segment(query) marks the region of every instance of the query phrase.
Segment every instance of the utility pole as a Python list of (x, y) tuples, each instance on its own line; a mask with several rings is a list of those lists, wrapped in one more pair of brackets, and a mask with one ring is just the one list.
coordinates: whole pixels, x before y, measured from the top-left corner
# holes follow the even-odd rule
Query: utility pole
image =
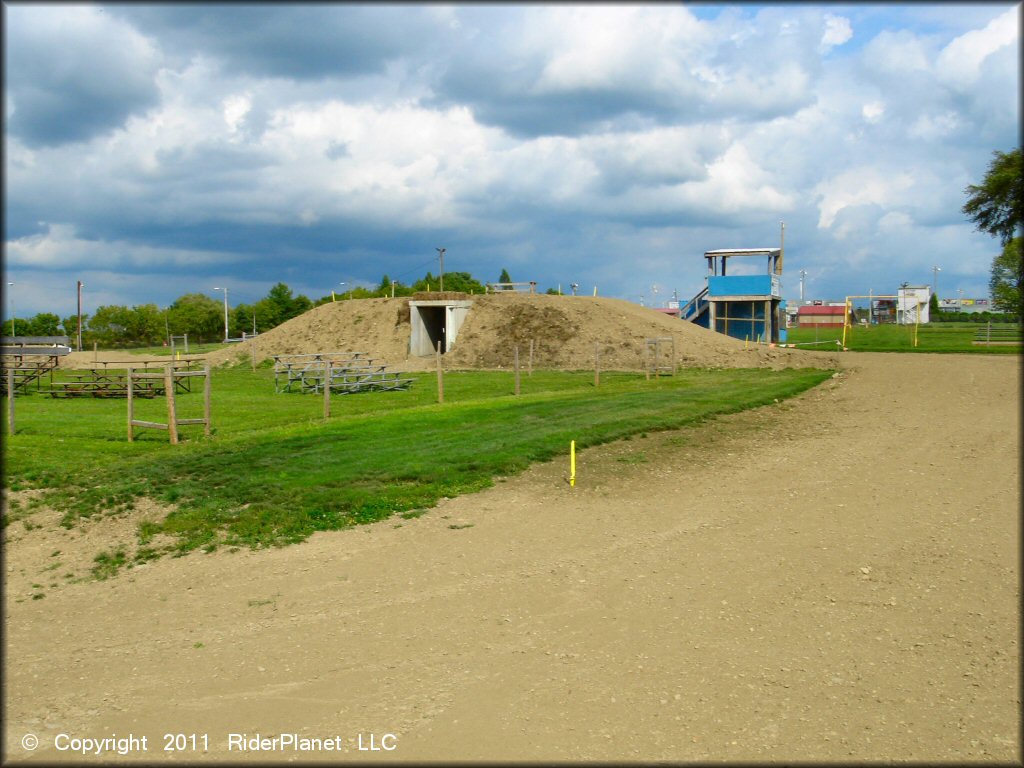
[[(16, 312), (14, 306), (13, 289), (9, 294), (9, 304), (11, 311), (11, 335), (12, 337), (16, 336), (16, 331), (15, 320)], [(15, 284), (16, 283), (10, 281), (6, 284), (12, 289)]]
[(941, 271), (941, 268), (937, 266), (933, 266), (933, 293), (937, 294), (937, 272)]
[(445, 248), (434, 248), (439, 252), (440, 266), (440, 285), (439, 290), (443, 293), (443, 283), (444, 265), (444, 261), (443, 261), (446, 250)]
[(80, 279), (77, 283), (77, 328), (76, 351), (82, 352), (82, 319), (81, 292), (84, 285)]
[(780, 252), (777, 264), (777, 274), (781, 275), (783, 270), (784, 246), (785, 223), (780, 221)]
[(804, 300), (804, 285), (806, 274), (806, 270), (802, 269), (800, 271), (800, 300), (802, 304)]

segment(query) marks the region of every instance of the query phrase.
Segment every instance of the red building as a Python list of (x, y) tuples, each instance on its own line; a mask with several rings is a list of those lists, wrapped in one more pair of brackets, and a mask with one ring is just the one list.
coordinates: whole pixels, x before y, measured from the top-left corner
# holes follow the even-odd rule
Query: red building
[(844, 327), (845, 306), (809, 305), (799, 306), (797, 317), (798, 327)]

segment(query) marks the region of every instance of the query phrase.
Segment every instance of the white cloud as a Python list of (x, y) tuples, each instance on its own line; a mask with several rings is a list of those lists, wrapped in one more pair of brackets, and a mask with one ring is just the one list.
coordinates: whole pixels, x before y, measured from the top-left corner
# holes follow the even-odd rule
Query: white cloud
[(869, 123), (876, 123), (882, 118), (885, 113), (885, 106), (884, 102), (878, 101), (873, 101), (863, 105), (861, 112), (865, 121)]
[(851, 39), (853, 35), (853, 31), (849, 19), (831, 14), (826, 14), (824, 18), (825, 24), (825, 28), (819, 48), (820, 51), (825, 52), (845, 43)]
[(78, 237), (75, 226), (65, 223), (48, 223), (46, 232), (14, 239), (6, 243), (5, 254), (8, 267), (33, 270), (44, 269), (87, 268), (95, 269), (176, 267), (193, 267), (213, 262), (226, 263), (243, 261), (243, 256), (230, 253), (157, 247), (123, 241), (88, 240)]
[(1020, 6), (1014, 6), (987, 24), (983, 29), (970, 31), (956, 38), (943, 48), (936, 63), (937, 74), (942, 81), (960, 89), (969, 87), (977, 82), (983, 64), (986, 59), (1004, 47), (1019, 44)]
[(882, 206), (889, 206), (900, 203), (915, 183), (913, 175), (908, 172), (899, 172), (871, 167), (860, 167), (845, 171), (817, 185), (814, 191), (819, 198), (819, 213), (818, 228), (825, 229), (832, 227), (839, 213), (845, 209), (855, 206), (874, 204)]

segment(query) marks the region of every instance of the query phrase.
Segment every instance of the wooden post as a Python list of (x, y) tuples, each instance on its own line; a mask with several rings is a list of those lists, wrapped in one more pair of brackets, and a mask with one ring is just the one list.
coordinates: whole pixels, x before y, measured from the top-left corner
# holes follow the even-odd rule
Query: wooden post
[(95, 340), (94, 343), (94, 364), (98, 359), (98, 344)]
[(656, 380), (660, 378), (660, 348), (661, 344), (660, 339), (655, 341), (654, 346), (654, 367)]
[(595, 342), (594, 347), (594, 363), (595, 367), (594, 386), (598, 388), (600, 381), (599, 354), (599, 342)]
[(206, 361), (204, 368), (204, 420), (205, 418), (204, 433), (206, 437), (210, 436), (211, 432), (211, 374), (209, 361)]
[(650, 381), (650, 344), (645, 341), (644, 363), (645, 375), (646, 380)]
[(252, 371), (256, 371), (256, 342), (254, 338), (251, 342), (251, 365)]
[(14, 370), (9, 368), (7, 372), (8, 420), (8, 434), (12, 436), (15, 432), (15, 405), (14, 382)]
[(165, 392), (167, 401), (168, 417), (168, 428), (171, 444), (178, 444), (178, 437), (175, 398), (175, 389), (172, 364), (165, 365)]
[(514, 348), (514, 394), (518, 396), (520, 393), (520, 382), (519, 359), (519, 354), (518, 347), (517, 344)]
[(332, 370), (332, 361), (325, 361), (325, 377), (323, 387), (324, 391), (323, 406), (323, 417), (326, 421), (330, 416), (330, 381)]
[(436, 364), (437, 372), (438, 394), (438, 403), (443, 405), (444, 399), (444, 395), (443, 378), (441, 356), (441, 342), (438, 340), (436, 351)]
[(127, 393), (127, 420), (128, 442), (134, 441), (134, 407), (133, 384), (133, 367), (126, 367)]
[(528, 375), (532, 377), (533, 362), (534, 352), (534, 341), (535, 340), (531, 339), (529, 348)]

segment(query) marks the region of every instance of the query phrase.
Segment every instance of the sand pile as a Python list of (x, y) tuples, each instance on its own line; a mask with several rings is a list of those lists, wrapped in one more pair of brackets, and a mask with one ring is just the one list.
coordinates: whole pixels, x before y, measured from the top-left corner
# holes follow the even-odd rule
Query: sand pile
[[(752, 345), (725, 336), (621, 299), (519, 294), (492, 294), (472, 297), (473, 305), (450, 352), (444, 358), (448, 369), (484, 369), (507, 368), (513, 365), (514, 347), (518, 344), (521, 365), (525, 366), (532, 339), (535, 367), (568, 370), (593, 369), (596, 344), (603, 370), (642, 370), (647, 338), (674, 338), (677, 365), (695, 367), (787, 367), (828, 366), (836, 363), (835, 354)], [(213, 365), (250, 362), (254, 343), (258, 362), (276, 355), (347, 351), (367, 352), (396, 370), (414, 371), (432, 369), (434, 358), (409, 356), (410, 325), (408, 297), (340, 301), (322, 305), (265, 333), (254, 340), (211, 353), (208, 358)]]

